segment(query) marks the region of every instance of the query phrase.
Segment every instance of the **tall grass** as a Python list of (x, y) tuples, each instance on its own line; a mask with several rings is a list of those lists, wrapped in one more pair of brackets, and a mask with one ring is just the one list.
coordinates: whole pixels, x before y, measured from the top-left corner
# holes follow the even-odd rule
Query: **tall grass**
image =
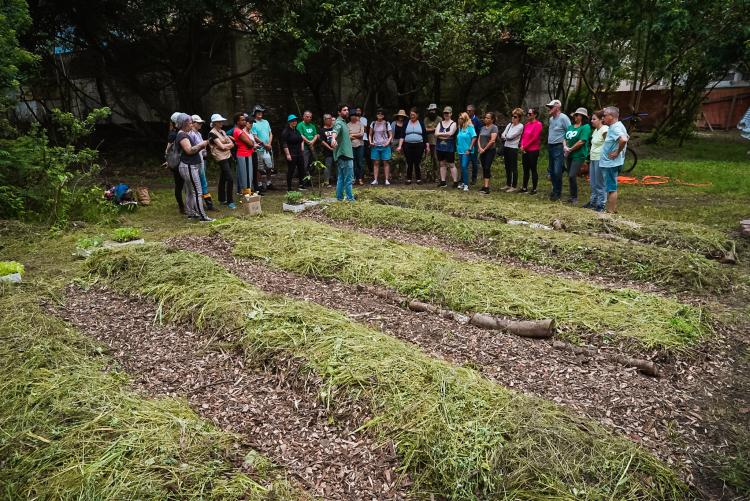
[(689, 491), (670, 469), (632, 442), (608, 432), (591, 420), (575, 417), (554, 404), (510, 391), (484, 378), (472, 369), (456, 367), (426, 355), (411, 345), (351, 321), (344, 316), (315, 304), (265, 294), (243, 282), (204, 256), (149, 245), (141, 248), (98, 253), (87, 263), (92, 275), (107, 280), (115, 286), (145, 294), (163, 305), (166, 318), (191, 321), (205, 329), (239, 331), (248, 356), (271, 358), (278, 354), (297, 357), (325, 380), (321, 398), (333, 404), (355, 401), (367, 403), (372, 417), (364, 426), (383, 440), (392, 440), (402, 461), (402, 467), (412, 475), (416, 496), (438, 495), (453, 499), (586, 499), (651, 500), (684, 499)]
[[(19, 291), (13, 293), (0, 289), (0, 470), (0, 497), (7, 499), (67, 499), (90, 500), (136, 499), (147, 500), (182, 499), (268, 499), (272, 494), (281, 499), (299, 499), (299, 495), (284, 481), (275, 482), (270, 478), (251, 478), (233, 467), (229, 453), (234, 437), (218, 430), (194, 414), (185, 403), (172, 399), (145, 399), (128, 390), (126, 375), (104, 369), (112, 363), (95, 346), (58, 319), (42, 312), (31, 297)], [(257, 482), (272, 485), (270, 489)]]
[(584, 282), (540, 274), (499, 264), (462, 261), (445, 252), (430, 248), (381, 239), (308, 220), (277, 215), (249, 220), (235, 220), (216, 225), (217, 231), (235, 243), (234, 253), (239, 256), (260, 259), (286, 270), (318, 277), (335, 278), (351, 284), (361, 283), (389, 287), (414, 298), (437, 303), (462, 312), (483, 312), (529, 319), (553, 318), (569, 336), (593, 332), (612, 338), (630, 338), (649, 348), (681, 349), (697, 343), (708, 330), (702, 310), (656, 295), (627, 289), (610, 290)]
[(335, 220), (348, 221), (368, 227), (391, 228), (430, 233), (451, 242), (475, 245), (483, 251), (501, 257), (509, 257), (562, 270), (609, 276), (651, 283), (681, 291), (712, 292), (727, 292), (734, 286), (746, 288), (750, 287), (750, 278), (739, 274), (735, 269), (691, 252), (634, 243), (626, 243), (564, 232), (536, 230), (527, 226), (509, 225), (496, 222), (454, 217), (439, 211), (406, 208), (362, 202), (357, 204), (332, 204), (326, 207), (325, 214)]

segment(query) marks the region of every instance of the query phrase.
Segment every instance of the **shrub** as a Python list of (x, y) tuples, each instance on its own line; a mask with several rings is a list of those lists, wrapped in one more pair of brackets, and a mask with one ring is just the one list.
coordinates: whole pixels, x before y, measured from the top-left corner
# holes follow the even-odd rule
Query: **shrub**
[(292, 205), (296, 205), (302, 203), (303, 196), (301, 192), (297, 191), (289, 191), (286, 195), (284, 200), (286, 204)]

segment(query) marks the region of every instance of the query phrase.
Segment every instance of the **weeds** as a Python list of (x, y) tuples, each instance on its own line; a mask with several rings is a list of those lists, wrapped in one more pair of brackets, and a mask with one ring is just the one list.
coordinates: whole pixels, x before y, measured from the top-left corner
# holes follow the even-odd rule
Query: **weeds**
[(682, 349), (695, 344), (708, 332), (708, 326), (702, 310), (662, 297), (629, 289), (610, 290), (587, 283), (490, 263), (463, 261), (439, 250), (372, 237), (352, 231), (343, 230), (309, 220), (280, 216), (268, 216), (261, 219), (227, 222), (216, 226), (217, 231), (235, 243), (234, 253), (239, 256), (260, 259), (286, 270), (318, 277), (335, 278), (351, 284), (363, 283), (392, 288), (413, 298), (444, 305), (451, 309), (464, 312), (485, 312), (519, 318), (532, 319), (553, 318), (569, 336), (590, 332), (637, 340), (648, 348)]
[(124, 227), (113, 230), (113, 239), (117, 242), (126, 242), (139, 239), (141, 234), (140, 229), (131, 227)]
[[(413, 476), (416, 495), (434, 495), (457, 499), (567, 499), (572, 498), (634, 500), (684, 499), (689, 491), (670, 469), (630, 441), (607, 432), (593, 421), (571, 415), (559, 407), (542, 400), (512, 392), (483, 378), (477, 372), (428, 357), (413, 346), (353, 322), (339, 314), (315, 304), (268, 295), (248, 285), (205, 256), (179, 251), (167, 251), (163, 246), (151, 245), (97, 253), (87, 261), (91, 274), (109, 281), (115, 286), (147, 295), (164, 306), (167, 318), (177, 321), (191, 321), (200, 327), (214, 331), (239, 331), (247, 356), (268, 359), (279, 353), (299, 358), (325, 381), (321, 397), (335, 404), (357, 400), (368, 404), (372, 418), (361, 428), (369, 430), (382, 440), (392, 440), (402, 461), (402, 468)], [(301, 221), (277, 219), (273, 223), (296, 224)]]

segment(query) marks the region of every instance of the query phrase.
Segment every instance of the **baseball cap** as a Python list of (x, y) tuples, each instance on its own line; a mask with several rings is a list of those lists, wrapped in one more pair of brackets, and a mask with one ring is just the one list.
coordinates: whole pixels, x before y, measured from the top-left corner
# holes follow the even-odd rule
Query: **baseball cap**
[(452, 113), (452, 108), (453, 107), (447, 106), (443, 109), (443, 113)]
[(196, 123), (204, 123), (204, 121), (199, 115), (195, 114), (191, 116), (192, 121)]
[(560, 106), (561, 108), (561, 101), (557, 99), (554, 99), (545, 105), (545, 106), (549, 108), (555, 107), (556, 106)]

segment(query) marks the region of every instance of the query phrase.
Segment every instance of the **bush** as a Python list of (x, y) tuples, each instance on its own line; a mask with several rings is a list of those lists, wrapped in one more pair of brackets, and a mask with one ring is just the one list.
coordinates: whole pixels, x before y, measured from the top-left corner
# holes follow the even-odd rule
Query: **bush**
[(77, 146), (80, 140), (93, 132), (97, 120), (109, 117), (110, 111), (107, 107), (93, 110), (84, 120), (77, 119), (71, 114), (53, 110), (53, 121), (57, 128), (56, 136), (62, 138), (63, 145), (51, 145), (46, 129), (35, 123), (30, 132), (12, 139), (0, 141), (0, 218), (15, 218), (43, 222), (55, 227), (65, 227), (71, 220), (96, 221), (114, 218), (117, 212), (114, 207), (102, 199), (102, 191), (96, 184), (96, 176), (99, 171), (97, 150), (86, 147)]

